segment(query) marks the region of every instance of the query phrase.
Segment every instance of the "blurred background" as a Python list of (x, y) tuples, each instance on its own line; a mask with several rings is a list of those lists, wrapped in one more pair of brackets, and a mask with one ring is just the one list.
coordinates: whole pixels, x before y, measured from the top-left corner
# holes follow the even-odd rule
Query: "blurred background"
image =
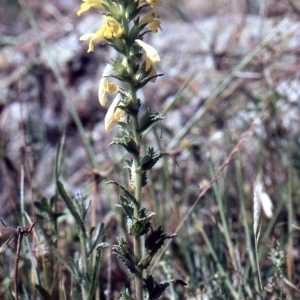
[[(300, 2), (293, 0), (192, 0), (180, 1), (162, 0), (163, 5), (159, 8), (163, 31), (145, 36), (146, 41), (157, 49), (162, 59), (156, 66), (158, 73), (165, 74), (153, 84), (148, 84), (139, 94), (145, 109), (149, 106), (166, 118), (145, 136), (145, 141), (156, 150), (169, 152), (148, 175), (148, 184), (143, 191), (147, 208), (157, 213), (152, 226), (162, 225), (167, 233), (173, 233), (197, 198), (246, 132), (250, 133), (234, 155), (230, 156), (218, 179), (192, 211), (165, 253), (157, 271), (169, 278), (181, 278), (189, 284), (185, 289), (175, 286), (166, 294), (165, 299), (232, 299), (226, 295), (228, 287), (218, 275), (217, 261), (232, 280), (232, 286), (243, 290), (240, 299), (259, 299), (255, 279), (253, 219), (253, 185), (257, 176), (270, 201), (271, 213), (261, 213), (262, 223), (259, 251), (260, 268), (264, 288), (275, 275), (277, 268), (268, 257), (268, 252), (276, 240), (285, 254), (284, 293), (288, 299), (299, 299), (299, 241), (300, 211), (299, 207), (300, 145)], [(114, 164), (125, 155), (121, 147), (109, 146), (113, 136), (119, 134), (116, 127), (112, 133), (105, 133), (103, 122), (107, 108), (100, 106), (97, 97), (98, 86), (105, 66), (117, 54), (106, 45), (97, 44), (93, 53), (87, 53), (87, 42), (78, 42), (81, 35), (88, 32), (94, 32), (102, 26), (102, 18), (95, 9), (77, 16), (81, 1), (0, 0), (0, 215), (12, 226), (20, 224), (21, 208), (20, 193), (24, 192), (24, 208), (31, 217), (37, 212), (34, 204), (44, 197), (49, 199), (56, 194), (55, 176), (58, 148), (63, 149), (59, 176), (70, 196), (80, 192), (90, 201), (96, 223), (104, 222), (108, 241), (112, 246), (118, 237), (127, 234), (123, 227), (126, 221), (121, 209), (117, 208), (118, 194), (116, 187), (104, 184), (110, 179), (126, 185), (129, 178), (124, 163)], [(115, 257), (107, 254), (101, 277), (102, 299), (116, 299), (121, 288), (129, 284), (126, 271)], [(58, 200), (57, 212), (65, 215), (59, 221), (61, 248), (66, 259), (75, 252), (76, 236), (73, 226), (74, 222), (62, 201)], [(0, 255), (0, 270), (13, 270), (13, 258), (6, 260)], [(1, 299), (6, 299), (5, 289), (12, 281), (4, 282), (0, 288)], [(1, 228), (0, 242), (4, 243), (9, 233), (5, 228)], [(265, 288), (266, 298), (276, 299), (274, 290)], [(15, 251), (13, 242), (7, 256)], [(213, 255), (210, 246), (214, 249), (217, 259)], [(21, 279), (26, 282), (26, 276), (21, 274)], [(24, 255), (24, 264), (30, 264)], [(68, 274), (62, 274), (68, 283)], [(40, 226), (48, 227), (44, 220)], [(88, 212), (87, 223), (92, 219)]]

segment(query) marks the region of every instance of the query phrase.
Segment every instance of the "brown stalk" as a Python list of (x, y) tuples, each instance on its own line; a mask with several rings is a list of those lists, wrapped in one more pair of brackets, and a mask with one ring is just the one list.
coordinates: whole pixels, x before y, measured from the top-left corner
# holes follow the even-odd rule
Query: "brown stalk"
[(38, 219), (37, 215), (36, 218), (36, 220), (28, 227), (22, 228), (18, 226), (14, 229), (8, 226), (3, 222), (2, 218), (0, 218), (3, 225), (3, 226), (12, 231), (18, 236), (17, 245), (16, 256), (14, 266), (14, 283), (15, 299), (18, 300), (19, 300), (18, 289), (18, 267), (20, 255), (22, 241), (24, 236), (27, 236), (27, 234), (31, 233)]

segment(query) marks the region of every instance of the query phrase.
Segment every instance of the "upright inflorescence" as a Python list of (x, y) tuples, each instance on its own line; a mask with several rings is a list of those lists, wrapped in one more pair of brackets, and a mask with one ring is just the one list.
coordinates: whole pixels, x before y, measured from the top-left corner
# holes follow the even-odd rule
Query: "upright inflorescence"
[[(101, 105), (106, 105), (109, 94), (117, 93), (108, 110), (104, 121), (106, 130), (111, 131), (117, 123), (120, 128), (120, 137), (113, 138), (112, 144), (121, 145), (133, 158), (125, 161), (131, 173), (127, 188), (116, 182), (111, 181), (123, 190), (123, 195), (119, 195), (120, 205), (124, 210), (128, 220), (127, 224), (129, 234), (133, 237), (134, 245), (132, 249), (125, 238), (119, 238), (119, 244), (112, 247), (113, 251), (123, 262), (130, 272), (134, 274), (135, 284), (135, 298), (132, 298), (127, 290), (121, 292), (120, 299), (158, 299), (163, 292), (170, 283), (185, 283), (178, 279), (167, 280), (157, 283), (151, 274), (144, 275), (145, 271), (150, 264), (154, 256), (163, 244), (166, 239), (172, 239), (175, 235), (164, 234), (160, 226), (154, 230), (151, 225), (151, 219), (156, 213), (147, 210), (142, 206), (142, 189), (147, 183), (147, 173), (161, 157), (169, 154), (156, 152), (153, 147), (148, 147), (147, 153), (141, 153), (142, 137), (144, 132), (152, 125), (162, 119), (157, 112), (153, 112), (149, 106), (141, 116), (140, 113), (141, 101), (137, 96), (137, 91), (150, 82), (155, 82), (158, 76), (154, 64), (162, 60), (156, 49), (142, 40), (147, 33), (155, 33), (162, 29), (158, 11), (151, 8), (161, 4), (161, 0), (121, 0), (117, 1), (84, 0), (78, 15), (91, 8), (102, 9), (103, 21), (103, 26), (94, 33), (86, 33), (80, 37), (80, 41), (89, 41), (88, 52), (94, 51), (96, 44), (100, 42), (108, 44), (118, 52), (122, 58), (112, 59), (112, 63), (106, 65), (99, 86), (98, 97)], [(117, 79), (123, 85), (117, 86), (109, 78)], [(141, 236), (145, 235), (145, 241), (143, 246)]]

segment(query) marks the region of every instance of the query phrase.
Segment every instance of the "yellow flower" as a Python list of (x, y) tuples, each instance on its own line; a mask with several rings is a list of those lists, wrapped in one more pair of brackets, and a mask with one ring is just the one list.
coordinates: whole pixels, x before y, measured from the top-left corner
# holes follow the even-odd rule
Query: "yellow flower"
[(113, 69), (112, 65), (108, 64), (107, 64), (104, 70), (103, 75), (100, 81), (98, 92), (98, 97), (99, 101), (102, 106), (105, 106), (107, 101), (107, 95), (115, 92), (118, 91), (119, 87), (114, 85), (114, 83), (108, 81), (107, 78), (111, 73)]
[(89, 41), (89, 47), (87, 52), (93, 52), (94, 50), (94, 43), (95, 41), (99, 41), (104, 39), (102, 33), (101, 29), (94, 33), (87, 33), (83, 35), (80, 37), (80, 41)]
[(154, 19), (159, 17), (159, 12), (156, 10), (154, 10), (149, 12), (140, 20), (139, 25), (140, 26), (141, 26), (145, 24), (148, 24), (149, 29), (153, 32), (157, 32), (158, 30), (158, 28), (162, 30), (161, 25), (160, 27), (161, 23), (159, 20), (156, 20)]
[(103, 8), (102, 3), (101, 5), (101, 0), (82, 0), (84, 3), (81, 4), (81, 8), (80, 9), (77, 13), (78, 16), (80, 16), (80, 14), (86, 11), (92, 7), (97, 8)]
[(161, 23), (159, 20), (154, 20), (154, 21), (148, 24), (148, 26), (151, 31), (156, 33), (157, 31), (158, 33), (158, 28), (162, 30)]
[(160, 62), (161, 60), (159, 55), (156, 49), (146, 43), (142, 41), (137, 39), (136, 41), (135, 39), (135, 44), (139, 45), (145, 52), (146, 58), (145, 56), (146, 67), (146, 71), (148, 71), (152, 66), (155, 62)]
[(106, 24), (102, 27), (103, 31), (103, 34), (104, 38), (109, 39), (113, 38), (111, 37), (118, 38), (122, 35), (123, 31), (122, 28), (118, 22), (113, 18), (104, 16), (104, 24)]
[(118, 106), (120, 102), (122, 98), (121, 99), (121, 94), (118, 94), (113, 101), (108, 110), (105, 117), (105, 128), (107, 132), (111, 131), (113, 128), (115, 123), (118, 122), (122, 122), (124, 119), (125, 111), (120, 108), (116, 108), (117, 104)]
[(139, 0), (139, 4), (144, 3), (142, 2), (147, 2), (152, 8), (156, 5), (162, 5), (161, 0)]
[(89, 40), (89, 47), (87, 52), (93, 52), (94, 50), (94, 43), (95, 41), (99, 41), (104, 39), (118, 38), (122, 35), (123, 32), (121, 27), (119, 23), (113, 18), (104, 16), (104, 26), (95, 33), (89, 33), (85, 34), (80, 37), (80, 41), (84, 41)]

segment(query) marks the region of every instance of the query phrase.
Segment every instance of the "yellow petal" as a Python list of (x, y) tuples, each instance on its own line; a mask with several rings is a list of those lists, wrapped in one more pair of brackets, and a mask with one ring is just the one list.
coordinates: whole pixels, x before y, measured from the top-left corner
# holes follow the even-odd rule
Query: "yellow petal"
[(87, 34), (83, 34), (80, 38), (79, 40), (81, 41), (85, 41), (90, 40), (95, 37), (96, 37), (96, 34), (94, 33), (85, 33)]
[(145, 24), (149, 24), (149, 23), (153, 22), (154, 19), (159, 17), (159, 12), (158, 10), (154, 10), (149, 12), (140, 20), (139, 25), (139, 27)]
[(114, 115), (116, 106), (118, 105), (121, 99), (121, 94), (118, 94), (114, 99), (107, 112), (105, 118), (104, 123), (105, 121), (105, 128), (107, 132), (111, 131), (113, 128), (115, 123), (115, 119)]
[(122, 35), (123, 31), (121, 26), (120, 25), (114, 18), (110, 17), (104, 17), (103, 36), (108, 39), (109, 39), (113, 38), (111, 37), (118, 38)]
[(110, 74), (113, 69), (112, 65), (111, 64), (107, 64), (105, 68), (102, 76), (100, 82), (98, 92), (98, 97), (99, 101), (102, 106), (106, 106), (105, 105), (107, 101), (107, 94), (105, 90), (106, 82), (107, 82), (107, 78), (106, 77), (110, 75)]
[(81, 8), (80, 9), (77, 13), (78, 16), (80, 16), (80, 14), (86, 11), (92, 7), (97, 8), (103, 8), (103, 7), (100, 0), (84, 0), (82, 1), (86, 3), (82, 3), (81, 5)]
[(117, 86), (112, 82), (110, 82), (106, 81), (105, 90), (107, 94), (110, 94), (115, 92), (118, 91), (119, 87)]
[(82, 3), (84, 4), (81, 4), (81, 8), (80, 9), (77, 13), (78, 16), (82, 15), (80, 14), (82, 13), (88, 10), (88, 9), (92, 6), (86, 3)]
[(85, 34), (80, 37), (80, 40), (89, 40), (89, 47), (87, 52), (93, 52), (94, 50), (94, 42), (103, 40), (104, 38), (109, 39), (113, 37), (118, 38), (122, 35), (123, 31), (121, 26), (120, 25), (114, 18), (110, 17), (104, 17), (104, 26), (94, 33), (89, 33)]
[(119, 88), (119, 87), (114, 85), (114, 83), (110, 82), (108, 82), (107, 78), (111, 73), (113, 69), (112, 65), (111, 64), (107, 64), (104, 70), (103, 75), (100, 81), (98, 92), (98, 97), (99, 101), (102, 106), (105, 106), (107, 101), (107, 95), (117, 91)]
[(153, 32), (155, 33), (158, 32), (158, 28), (159, 29), (163, 30), (161, 26), (160, 27), (161, 23), (159, 20), (154, 20), (154, 21), (148, 24), (149, 29)]
[(98, 93), (98, 97), (99, 101), (102, 106), (106, 106), (105, 105), (107, 101), (107, 92), (106, 94), (105, 90), (100, 88), (101, 83), (100, 82)]
[(135, 43), (141, 47), (142, 47), (146, 54), (146, 71), (150, 69), (153, 64), (153, 63), (162, 61), (161, 60), (160, 57), (156, 49), (153, 47), (142, 41), (137, 39), (136, 41), (135, 39)]
[(162, 5), (161, 1), (159, 0), (146, 0), (146, 3), (147, 1), (152, 8), (157, 5)]
[(102, 30), (101, 29), (94, 33), (87, 33), (83, 35), (80, 37), (80, 41), (85, 41), (89, 40), (89, 47), (87, 52), (93, 52), (94, 50), (94, 43), (95, 41), (99, 41), (103, 40)]
[(85, 2), (89, 3), (92, 7), (97, 8), (103, 8), (103, 5), (101, 4), (101, 0), (82, 0)]
[(158, 30), (158, 28), (162, 30), (161, 23), (159, 20), (154, 20), (157, 18), (159, 18), (159, 12), (158, 10), (154, 10), (149, 12), (140, 20), (139, 25), (139, 27), (145, 24), (147, 24), (149, 28), (151, 31), (156, 33)]
[(115, 111), (114, 116), (114, 121), (117, 122), (122, 122), (124, 119), (125, 111), (122, 109), (118, 107)]
[(160, 0), (139, 0), (139, 4), (144, 3), (142, 2), (147, 2), (152, 8), (156, 5), (162, 5)]

